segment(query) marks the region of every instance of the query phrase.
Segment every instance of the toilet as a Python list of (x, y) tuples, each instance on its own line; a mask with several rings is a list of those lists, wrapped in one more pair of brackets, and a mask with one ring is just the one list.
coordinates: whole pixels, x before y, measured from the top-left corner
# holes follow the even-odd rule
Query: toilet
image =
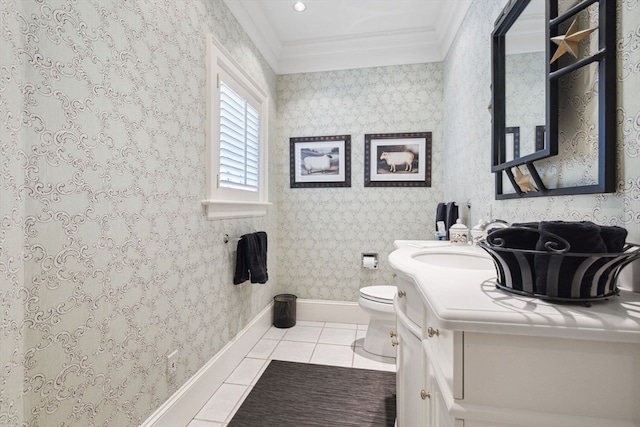
[(392, 346), (390, 332), (396, 330), (396, 316), (393, 305), (393, 299), (397, 292), (396, 286), (379, 285), (381, 286), (370, 286), (361, 288), (358, 302), (361, 308), (369, 314), (370, 320), (364, 342), (363, 349), (369, 353), (376, 355), (396, 358), (396, 348)]

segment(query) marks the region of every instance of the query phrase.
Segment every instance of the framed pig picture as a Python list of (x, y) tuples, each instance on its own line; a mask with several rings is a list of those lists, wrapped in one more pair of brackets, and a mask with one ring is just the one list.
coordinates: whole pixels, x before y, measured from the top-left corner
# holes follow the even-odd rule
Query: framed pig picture
[(414, 132), (412, 133), (371, 134), (365, 134), (365, 177), (364, 187), (431, 187), (431, 166), (432, 136), (431, 132)]

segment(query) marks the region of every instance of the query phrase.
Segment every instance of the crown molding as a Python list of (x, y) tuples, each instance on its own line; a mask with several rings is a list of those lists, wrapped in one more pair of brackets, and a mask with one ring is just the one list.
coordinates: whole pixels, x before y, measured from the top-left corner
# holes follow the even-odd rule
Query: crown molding
[(301, 40), (283, 43), (267, 19), (259, 19), (256, 15), (256, 11), (247, 9), (245, 0), (224, 0), (230, 10), (276, 74), (286, 74), (327, 71), (382, 66), (434, 62), (443, 61), (463, 21), (472, 0), (443, 1), (437, 27), (408, 28), (404, 30), (377, 32), (340, 37)]
[(440, 44), (436, 42), (430, 42), (434, 36), (425, 36), (434, 31), (426, 29), (370, 34), (364, 36), (307, 41), (284, 45), (278, 64), (278, 74), (289, 74), (338, 70), (421, 63), (442, 61), (443, 57)]

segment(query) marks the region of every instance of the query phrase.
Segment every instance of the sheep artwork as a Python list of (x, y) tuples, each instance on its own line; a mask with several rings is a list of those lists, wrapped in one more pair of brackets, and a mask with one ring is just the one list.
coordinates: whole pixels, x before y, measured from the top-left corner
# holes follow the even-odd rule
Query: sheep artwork
[(387, 164), (390, 168), (390, 172), (395, 173), (397, 165), (405, 165), (405, 171), (411, 172), (415, 154), (409, 151), (404, 151), (402, 152), (383, 152), (380, 157), (381, 160), (385, 160)]
[(310, 174), (314, 171), (319, 171), (324, 173), (330, 169), (330, 163), (332, 156), (326, 154), (321, 156), (308, 156), (304, 158), (303, 162), (308, 174)]

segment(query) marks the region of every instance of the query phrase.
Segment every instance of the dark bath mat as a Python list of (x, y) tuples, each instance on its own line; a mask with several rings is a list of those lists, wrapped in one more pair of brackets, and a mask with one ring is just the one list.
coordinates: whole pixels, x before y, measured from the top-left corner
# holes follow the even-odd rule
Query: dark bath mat
[(349, 426), (370, 426), (393, 427), (395, 422), (396, 402), (395, 373), (371, 370), (298, 363), (272, 360), (229, 424), (228, 427), (249, 427), (262, 426), (266, 427)]

